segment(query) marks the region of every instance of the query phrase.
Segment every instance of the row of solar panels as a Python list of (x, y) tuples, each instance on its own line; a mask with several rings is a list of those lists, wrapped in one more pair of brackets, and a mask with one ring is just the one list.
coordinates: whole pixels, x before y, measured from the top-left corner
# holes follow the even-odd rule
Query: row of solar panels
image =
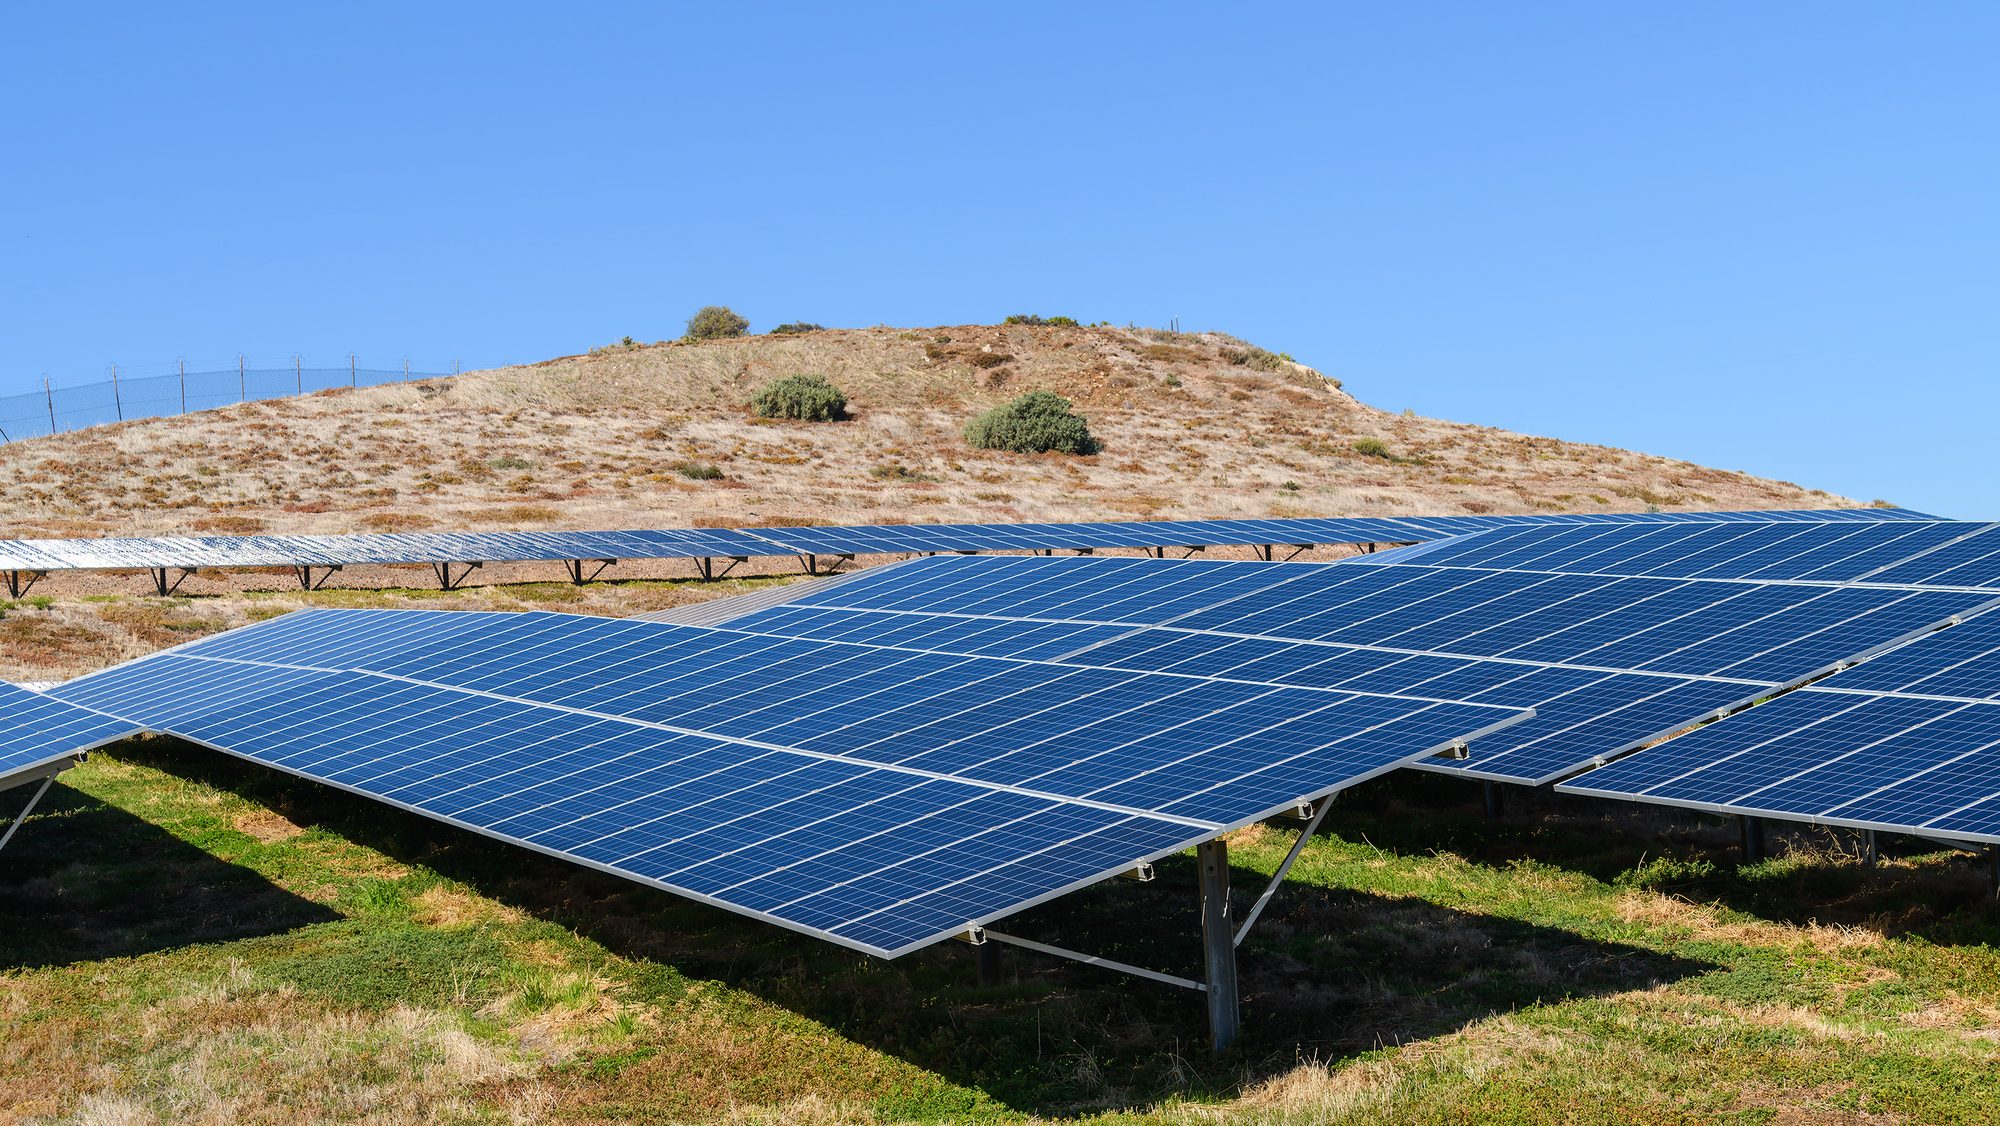
[[(551, 614), (331, 611), (288, 615), (83, 678), (49, 694), (111, 730), (159, 730), (510, 841), (882, 955), (913, 949), (1403, 765), (1678, 804), (2000, 842), (2000, 676), (2000, 561), (1976, 552), (1991, 526), (1944, 522), (1738, 522), (1482, 531), (1437, 547), (1327, 564), (1023, 557), (931, 558), (890, 565), (708, 627)], [(1949, 588), (1908, 580), (1944, 560)]]
[(1097, 523), (880, 525), (873, 526), (336, 535), (284, 535), (0, 540), (0, 572), (261, 567), (328, 567), (373, 564), (732, 558), (797, 554), (828, 555), (1284, 545), (1412, 543), (1494, 527), (1547, 524), (1754, 520), (1871, 522), (1928, 519), (1908, 510), (1873, 508), (1762, 513), (1685, 513), (1111, 522)]

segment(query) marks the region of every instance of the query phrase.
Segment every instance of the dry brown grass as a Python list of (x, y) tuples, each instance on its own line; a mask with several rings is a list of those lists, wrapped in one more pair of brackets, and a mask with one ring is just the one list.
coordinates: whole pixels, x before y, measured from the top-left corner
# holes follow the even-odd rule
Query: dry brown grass
[[(247, 404), (167, 419), (126, 423), (0, 447), (0, 464), (18, 484), (0, 503), (11, 534), (394, 531), (421, 528), (600, 527), (767, 523), (809, 514), (830, 521), (1093, 519), (1457, 512), (1831, 505), (1841, 499), (1790, 485), (1634, 453), (1374, 410), (1303, 367), (1268, 373), (1229, 363), (1236, 341), (1186, 333), (1165, 342), (1122, 329), (961, 326), (907, 331), (874, 329), (656, 346), (430, 381)], [(1032, 388), (1074, 398), (1107, 448), (1096, 458), (1033, 457), (968, 449), (958, 432), (971, 414)], [(774, 424), (750, 418), (743, 404), (765, 380), (796, 372), (822, 374), (846, 389), (857, 417), (842, 424)], [(671, 471), (682, 461), (718, 465), (722, 480), (690, 481)], [(1399, 461), (1355, 455), (1360, 439), (1384, 442)], [(893, 461), (912, 476), (886, 481), (868, 470)]]

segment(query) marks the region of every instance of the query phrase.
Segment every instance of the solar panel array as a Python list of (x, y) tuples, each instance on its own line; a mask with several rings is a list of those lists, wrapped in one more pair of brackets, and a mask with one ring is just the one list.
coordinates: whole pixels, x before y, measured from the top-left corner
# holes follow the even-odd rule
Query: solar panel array
[[(726, 628), (770, 635), (835, 639), (936, 652), (1013, 654), (1090, 667), (1181, 672), (1255, 683), (1360, 689), (1538, 709), (1536, 717), (1474, 742), (1465, 761), (1423, 764), (1486, 779), (1531, 783), (1552, 780), (1823, 673), (1857, 656), (1940, 626), (1993, 601), (1993, 593), (1780, 582), (1558, 574), (1393, 562), (1394, 552), (1367, 565), (1010, 557), (944, 558), (896, 565), (728, 622)], [(1695, 535), (1726, 536), (1731, 527), (1709, 524)], [(1881, 526), (1880, 537), (1901, 534), (1902, 526)]]
[(1201, 841), (1523, 717), (1518, 708), (985, 656), (949, 655), (576, 615), (406, 611), (323, 611), (287, 615), (68, 683), (53, 694), (267, 765), (870, 952), (892, 956)]
[(1869, 523), (1679, 524), (1667, 527), (1630, 525), (1527, 529), (1496, 529), (1402, 549), (1376, 557), (1383, 562), (1562, 574), (1856, 584), (2000, 591), (2000, 524), (1956, 521)]
[(1740, 814), (2000, 843), (2000, 615), (1988, 614), (1922, 639), (1736, 716), (1588, 773), (1559, 788), (1564, 791)]
[(360, 535), (281, 535), (0, 541), (0, 570), (26, 571), (360, 565), (365, 564), (487, 562), (747, 556), (772, 553), (770, 543), (729, 529), (686, 529), (661, 531), (444, 533)]
[(1075, 550), (1105, 548), (1190, 548), (1214, 546), (1412, 543), (1499, 527), (1621, 523), (1664, 523), (1732, 521), (1879, 522), (1922, 517), (1902, 509), (1851, 509), (1847, 510), (1793, 510), (1763, 513), (1563, 513), (1522, 515), (1267, 519), (989, 524), (921, 524), (838, 527), (784, 527), (751, 529), (753, 534), (798, 552), (837, 554)]
[(49, 768), (102, 745), (136, 734), (139, 728), (132, 723), (116, 719), (4, 682), (0, 682), (0, 790), (44, 776)]
[(1874, 523), (1924, 518), (1898, 508), (1744, 513), (1587, 514), (1275, 520), (1156, 521), (1089, 523), (885, 525), (880, 526), (335, 535), (272, 535), (0, 540), (0, 572), (258, 567), (326, 567), (373, 564), (737, 558), (792, 554), (860, 554), (1374, 543), (1411, 543), (1495, 527), (1571, 524), (1722, 522)]

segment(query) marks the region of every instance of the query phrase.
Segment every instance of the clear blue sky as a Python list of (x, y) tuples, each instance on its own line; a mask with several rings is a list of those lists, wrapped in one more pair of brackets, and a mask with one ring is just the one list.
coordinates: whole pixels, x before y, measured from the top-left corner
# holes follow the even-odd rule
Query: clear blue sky
[(1959, 516), (2000, 518), (2000, 78), (2000, 10), (1988, 4), (1830, 4), (1007, 5), (462, 5), (25, 6), (11, 9), (0, 57), (5, 239), (0, 276), (0, 393), (102, 378), (110, 362), (136, 373), (261, 361), (487, 366), (572, 352), (622, 336), (669, 338), (697, 305), (728, 302), (762, 328), (794, 318), (840, 326), (989, 322), (1016, 311), (1224, 330), (1299, 356), (1380, 406), (1644, 449)]

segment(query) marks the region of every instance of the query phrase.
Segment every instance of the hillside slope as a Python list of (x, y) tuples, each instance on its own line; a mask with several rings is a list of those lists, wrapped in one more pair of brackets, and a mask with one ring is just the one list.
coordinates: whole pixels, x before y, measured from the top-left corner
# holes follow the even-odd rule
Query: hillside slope
[[(1380, 411), (1359, 402), (1316, 373), (1220, 334), (1173, 334), (1146, 329), (963, 326), (917, 330), (867, 329), (630, 348), (436, 380), (242, 405), (166, 419), (136, 421), (0, 447), (0, 468), (14, 484), (0, 499), (7, 535), (304, 532), (972, 520), (1179, 518), (1690, 508), (1808, 507), (1852, 502), (1797, 486), (1631, 452)], [(1031, 389), (1051, 389), (1075, 400), (1106, 448), (1096, 458), (1034, 457), (969, 449), (959, 431), (975, 412)], [(764, 381), (797, 371), (825, 375), (846, 390), (856, 417), (840, 424), (769, 424), (750, 418), (744, 404)], [(711, 466), (723, 476), (703, 481), (680, 471)]]

